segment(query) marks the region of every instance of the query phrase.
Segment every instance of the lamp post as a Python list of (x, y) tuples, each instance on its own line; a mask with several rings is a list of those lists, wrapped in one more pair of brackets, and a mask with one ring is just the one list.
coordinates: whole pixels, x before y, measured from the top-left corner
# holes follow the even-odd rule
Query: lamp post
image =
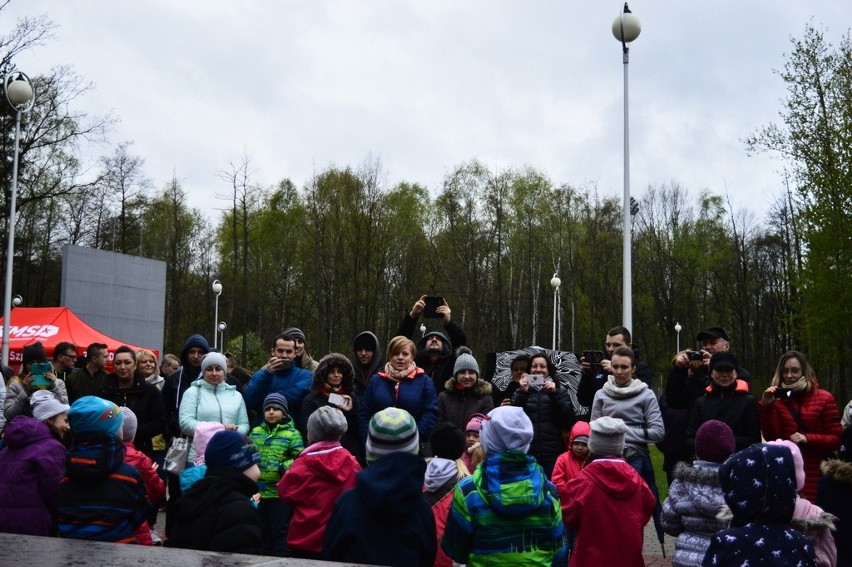
[(560, 279), (555, 272), (550, 282), (550, 283), (554, 290), (553, 315), (553, 350), (558, 350), (557, 334), (558, 322), (558, 306), (559, 288), (561, 284)]
[(676, 352), (680, 352), (680, 343), (679, 341), (680, 337), (680, 333), (682, 329), (681, 323), (677, 322), (676, 323), (674, 327), (677, 335), (676, 344)]
[(631, 13), (625, 1), (623, 12), (613, 21), (612, 32), (615, 38), (622, 44), (623, 58), (624, 110), (624, 172), (623, 205), (623, 324), (628, 330), (632, 330), (632, 276), (630, 195), (629, 174), (629, 142), (628, 97), (628, 77), (629, 49), (627, 44), (637, 39), (641, 31), (641, 26), (637, 17)]
[(23, 304), (23, 298), (20, 294), (16, 294), (12, 299), (12, 306), (16, 308)]
[(225, 321), (220, 321), (217, 326), (219, 334), (219, 345), (221, 345), (221, 349), (225, 351), (224, 342), (224, 332), (227, 328), (227, 325)]
[(218, 332), (219, 328), (218, 319), (218, 308), (219, 298), (222, 292), (223, 288), (221, 282), (217, 279), (212, 282), (212, 290), (215, 295), (214, 320), (214, 351), (218, 349)]
[(12, 298), (11, 294), (13, 274), (14, 240), (15, 234), (17, 183), (19, 156), (20, 123), (22, 113), (30, 111), (34, 104), (34, 90), (30, 79), (25, 73), (15, 71), (7, 75), (4, 80), (4, 88), (6, 99), (15, 111), (15, 130), (12, 181), (8, 219), (7, 224), (8, 232), (5, 278), (2, 346), (2, 363), (5, 367), (9, 361), (10, 339), (9, 335)]

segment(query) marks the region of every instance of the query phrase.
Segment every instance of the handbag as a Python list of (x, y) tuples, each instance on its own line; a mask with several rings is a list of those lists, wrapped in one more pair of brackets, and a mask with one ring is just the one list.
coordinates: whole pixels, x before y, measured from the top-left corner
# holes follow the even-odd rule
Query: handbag
[(189, 450), (189, 440), (184, 437), (175, 437), (171, 445), (166, 453), (163, 466), (166, 472), (173, 474), (178, 474), (186, 468)]

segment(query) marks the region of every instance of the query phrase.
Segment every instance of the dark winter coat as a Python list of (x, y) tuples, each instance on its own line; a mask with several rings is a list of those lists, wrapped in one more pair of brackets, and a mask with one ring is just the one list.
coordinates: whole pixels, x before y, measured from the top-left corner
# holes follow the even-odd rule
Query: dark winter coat
[(435, 521), (431, 509), (422, 496), (422, 486), (427, 464), (422, 458), (406, 453), (396, 452), (382, 457), (356, 475), (356, 487), (343, 493), (337, 501), (325, 530), (322, 557), (327, 560), (404, 567), (433, 567), (437, 547)]
[(479, 377), (470, 389), (456, 389), (457, 383), (454, 377), (445, 382), (443, 390), (438, 396), (439, 421), (445, 421), (455, 424), (461, 431), (465, 431), (470, 416), (474, 413), (486, 414), (494, 408), (493, 399), (491, 393), (492, 385)]
[(174, 526), (166, 545), (172, 547), (212, 551), (262, 554), (262, 527), (260, 514), (250, 500), (251, 496), (258, 492), (257, 484), (237, 469), (217, 468), (208, 468), (204, 478), (195, 483), (175, 504)]
[(829, 459), (822, 462), (821, 467), (822, 477), (819, 481), (816, 504), (826, 512), (833, 514), (839, 519), (835, 523), (836, 530), (834, 537), (837, 553), (838, 567), (852, 567), (852, 463), (838, 459)]
[(551, 466), (545, 470), (552, 470), (552, 465), (561, 453), (567, 448), (561, 431), (570, 431), (574, 421), (574, 411), (568, 390), (557, 381), (557, 389), (553, 392), (547, 392), (543, 390), (536, 391), (531, 388), (525, 392), (519, 387), (512, 398), (512, 405), (522, 407), (533, 424), (534, 432), (533, 440), (527, 453), (535, 457), (541, 463), (551, 462)]
[(133, 533), (145, 520), (144, 515), (147, 499), (143, 479), (134, 467), (124, 462), (125, 452), (123, 443), (116, 436), (97, 431), (76, 432), (74, 439), (74, 444), (67, 454), (65, 474), (60, 482), (58, 516), (60, 537), (67, 538), (123, 543), (138, 543)]
[(718, 532), (711, 538), (709, 547), (702, 563), (706, 567), (740, 567), (745, 564), (754, 567), (759, 565), (809, 567), (815, 566), (814, 549), (807, 537), (789, 526), (795, 509), (796, 493), (795, 471), (791, 452), (785, 447), (779, 445), (755, 444), (729, 458), (719, 469), (720, 485), (726, 502), (732, 514), (731, 527)]
[(183, 395), (191, 383), (201, 376), (200, 366), (196, 367), (190, 365), (187, 356), (190, 349), (194, 347), (199, 347), (207, 354), (210, 349), (209, 344), (205, 338), (197, 333), (187, 338), (182, 348), (180, 356), (181, 367), (170, 374), (166, 379), (161, 393), (166, 414), (168, 437), (182, 435), (179, 423), (179, 408)]
[(136, 376), (133, 385), (128, 388), (120, 388), (118, 378), (115, 374), (110, 374), (104, 381), (102, 391), (99, 396), (112, 402), (121, 407), (128, 407), (137, 416), (137, 430), (134, 442), (134, 447), (153, 459), (153, 451), (152, 438), (165, 432), (166, 424), (166, 415), (161, 393), (156, 386), (146, 383), (141, 376)]
[[(418, 342), (418, 350), (415, 357), (415, 362), (417, 366), (423, 369), (426, 374), (432, 378), (435, 391), (440, 392), (446, 380), (452, 377), (456, 358), (455, 352), (459, 347), (467, 345), (466, 336), (462, 327), (451, 319), (445, 326), (446, 334), (435, 331), (425, 333)], [(437, 335), (442, 339), (443, 349), (437, 360), (433, 362), (431, 354), (425, 349), (426, 339), (432, 335)], [(397, 334), (411, 339), (415, 331), (417, 320), (406, 313), (401, 322)]]
[(814, 386), (811, 391), (793, 392), (787, 400), (780, 399), (768, 404), (759, 403), (760, 426), (766, 440), (789, 439), (792, 434), (798, 432), (806, 435), (807, 443), (798, 444), (803, 457), (805, 473), (805, 485), (800, 494), (807, 500), (815, 501), (818, 482), (821, 475), (820, 463), (839, 448), (842, 429), (840, 423), (840, 415), (835, 400), (830, 392)]
[(694, 454), (694, 448), (695, 436), (699, 427), (708, 420), (717, 420), (725, 422), (733, 431), (736, 444), (736, 450), (739, 451), (755, 443), (760, 443), (761, 435), (757, 404), (753, 395), (749, 393), (747, 384), (739, 379), (732, 385), (723, 389), (715, 383), (706, 387), (704, 396), (696, 400), (690, 413), (686, 431), (687, 439), (687, 449), (690, 454)]
[(382, 371), (372, 377), (362, 397), (358, 411), (359, 429), (362, 446), (366, 443), (370, 419), (377, 412), (388, 407), (397, 407), (405, 410), (413, 416), (416, 421), (421, 442), (426, 442), (437, 420), (438, 416), (437, 398), (432, 381), (419, 367), (408, 377), (401, 379), (398, 383)]
[(44, 536), (55, 535), (55, 518), (59, 485), (65, 466), (65, 448), (51, 433), (47, 425), (31, 417), (20, 415), (10, 421), (5, 430), (5, 446), (0, 453), (0, 532)]
[[(339, 353), (331, 353), (321, 358), (314, 373), (310, 391), (303, 401), (302, 410), (305, 422), (312, 413), (321, 406), (327, 405), (335, 407), (327, 401), (330, 390), (326, 382), (326, 378), (331, 368), (336, 367), (341, 368), (343, 376), (340, 389), (337, 393), (343, 395), (349, 395), (352, 400), (352, 408), (343, 412), (347, 422), (347, 431), (339, 442), (356, 457), (361, 455), (358, 418), (358, 410), (359, 404), (358, 397), (355, 393), (355, 372), (349, 360)], [(306, 437), (305, 442), (309, 443)]]
[[(383, 360), (379, 341), (375, 334), (370, 331), (363, 331), (357, 335), (353, 343), (353, 356), (351, 361), (354, 369), (354, 392), (360, 397), (365, 389), (368, 382), (371, 377), (383, 368)], [(370, 363), (366, 366), (361, 365), (355, 353), (355, 345), (365, 340), (369, 341), (374, 354)]]

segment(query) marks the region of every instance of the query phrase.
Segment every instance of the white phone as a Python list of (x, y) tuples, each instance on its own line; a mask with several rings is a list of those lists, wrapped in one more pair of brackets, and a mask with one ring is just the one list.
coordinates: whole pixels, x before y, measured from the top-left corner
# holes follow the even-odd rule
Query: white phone
[(546, 379), (546, 376), (538, 374), (534, 374), (532, 375), (528, 375), (528, 386), (535, 389), (540, 389), (544, 387)]
[(344, 408), (348, 407), (348, 403), (346, 399), (342, 396), (338, 394), (334, 393), (330, 393), (328, 398), (328, 402), (336, 406)]

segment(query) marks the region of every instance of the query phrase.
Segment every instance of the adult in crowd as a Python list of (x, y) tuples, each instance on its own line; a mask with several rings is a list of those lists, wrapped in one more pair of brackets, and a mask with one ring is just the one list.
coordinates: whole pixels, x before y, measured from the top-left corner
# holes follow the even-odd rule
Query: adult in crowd
[(160, 391), (162, 391), (165, 381), (159, 372), (156, 355), (152, 351), (145, 349), (141, 349), (135, 352), (136, 364), (136, 370), (146, 383), (154, 386)]
[[(706, 389), (712, 382), (709, 369), (709, 360), (715, 352), (731, 352), (731, 342), (725, 329), (721, 327), (710, 327), (698, 333), (696, 339), (701, 345), (701, 351), (682, 350), (675, 355), (666, 381), (664, 394), (659, 401), (666, 429), (666, 437), (657, 447), (664, 453), (663, 469), (666, 471), (670, 484), (673, 479), (671, 475), (677, 462), (689, 462), (693, 461), (692, 447), (687, 444), (686, 427), (689, 421), (689, 414), (696, 399), (703, 397)], [(740, 367), (736, 369), (738, 378), (750, 385), (751, 377), (746, 369)]]
[(414, 363), (415, 347), (412, 341), (403, 336), (396, 336), (388, 343), (387, 362), (383, 370), (374, 375), (370, 380), (360, 402), (358, 411), (360, 436), (363, 444), (367, 442), (369, 425), (372, 416), (380, 410), (391, 407), (404, 409), (415, 419), (420, 438), (427, 439), (438, 418), (437, 398), (432, 380)]
[[(23, 349), (20, 374), (9, 382), (4, 403), (4, 414), (7, 422), (11, 421), (16, 415), (31, 415), (30, 397), (34, 392), (45, 390), (54, 396), (56, 400), (64, 404), (68, 404), (68, 396), (65, 383), (54, 374), (48, 362), (44, 346), (39, 342), (28, 345)], [(51, 369), (41, 374), (33, 374), (34, 364), (48, 365)]]
[(100, 397), (110, 401), (121, 407), (129, 407), (135, 415), (137, 420), (135, 447), (150, 458), (154, 459), (153, 438), (165, 433), (166, 417), (162, 398), (156, 386), (146, 383), (143, 377), (136, 373), (136, 354), (127, 346), (123, 345), (116, 349), (113, 361), (114, 371), (105, 378)]
[(353, 342), (354, 357), (352, 361), (355, 374), (354, 383), (354, 390), (357, 396), (362, 395), (370, 378), (380, 370), (383, 365), (379, 340), (373, 332), (369, 331), (363, 331), (357, 335)]
[(69, 376), (67, 386), (69, 402), (73, 404), (79, 398), (90, 395), (99, 395), (102, 389), (103, 382), (107, 375), (106, 368), (108, 357), (108, 346), (103, 343), (94, 342), (87, 346), (84, 366), (78, 369)]
[[(175, 526), (165, 546), (211, 551), (262, 554), (262, 531), (261, 518), (251, 499), (258, 492), (257, 481), (260, 475), (259, 467), (260, 457), (257, 447), (241, 432), (230, 430), (215, 433), (206, 447), (204, 457), (207, 469), (204, 477), (187, 490), (175, 506)], [(221, 363), (221, 375), (224, 382), (226, 362)]]
[[(222, 423), (226, 430), (237, 431), (244, 435), (248, 434), (250, 428), (245, 403), (235, 386), (225, 382), (226, 367), (227, 363), (223, 354), (212, 352), (205, 355), (200, 364), (202, 379), (192, 382), (182, 398), (179, 411), (179, 421), (182, 434), (192, 438), (200, 422), (215, 422)], [(189, 449), (188, 461), (196, 458), (194, 446)]]
[(705, 394), (694, 402), (686, 429), (688, 453), (694, 455), (694, 444), (697, 431), (704, 422), (712, 419), (725, 422), (734, 433), (737, 452), (755, 443), (760, 443), (761, 435), (757, 404), (746, 383), (737, 378), (738, 361), (731, 352), (721, 351), (713, 354), (709, 362), (709, 366), (712, 383), (705, 388)]
[(162, 357), (162, 361), (160, 365), (160, 372), (161, 376), (165, 379), (172, 373), (178, 369), (181, 365), (179, 358), (173, 354), (167, 353)]
[[(455, 362), (455, 350), (467, 344), (466, 336), (461, 326), (452, 320), (450, 308), (445, 299), (442, 305), (437, 307), (436, 314), (440, 316), (446, 334), (436, 331), (431, 331), (424, 334), (418, 344), (415, 361), (417, 366), (423, 369), (426, 374), (432, 378), (435, 391), (440, 391), (447, 379), (452, 376)], [(411, 338), (415, 331), (419, 317), (423, 314), (426, 306), (426, 295), (417, 300), (408, 313), (404, 315), (397, 332), (398, 336)]]
[[(581, 356), (579, 360), (581, 369), (581, 376), (577, 390), (577, 399), (581, 406), (591, 407), (595, 395), (604, 385), (613, 373), (611, 360), (615, 350), (620, 347), (633, 348), (631, 334), (627, 328), (622, 326), (616, 326), (608, 331), (604, 343), (605, 347), (604, 356), (599, 364), (594, 363)], [(649, 366), (643, 362), (636, 360), (636, 370), (633, 376), (651, 387), (651, 371)]]
[[(182, 399), (190, 384), (201, 377), (201, 362), (203, 358), (210, 350), (209, 343), (201, 334), (193, 334), (186, 339), (183, 345), (180, 356), (180, 366), (170, 374), (166, 378), (162, 392), (167, 418), (167, 438), (181, 435), (181, 430), (179, 422), (179, 410)], [(169, 482), (169, 490), (171, 491), (173, 483)]]
[(294, 362), (296, 355), (296, 346), (295, 339), (290, 335), (283, 333), (274, 338), (270, 350), (271, 356), (266, 365), (254, 373), (244, 394), (247, 410), (260, 414), (262, 404), (267, 395), (274, 392), (282, 394), (287, 400), (290, 413), (299, 431), (304, 434), (306, 417), (302, 411), (302, 404), (309, 391), (312, 380), (312, 371), (297, 366)]
[(306, 349), (306, 337), (303, 331), (296, 327), (289, 327), (283, 331), (283, 335), (291, 338), (294, 343), (294, 350), (295, 356), (293, 361), (296, 366), (312, 372), (316, 369), (318, 362), (313, 359)]
[[(566, 449), (562, 431), (570, 431), (575, 419), (574, 409), (567, 389), (559, 382), (555, 366), (544, 352), (540, 352), (533, 355), (530, 360), (530, 373), (520, 379), (518, 388), (513, 395), (512, 405), (522, 407), (532, 423), (534, 434), (528, 453), (535, 458), (544, 469), (546, 476), (550, 478), (557, 458)], [(539, 377), (543, 377), (543, 382), (539, 382)]]
[(563, 530), (559, 498), (555, 486), (550, 482), (536, 462), (527, 452), (533, 439), (533, 425), (525, 413), (516, 407), (498, 407), (490, 412), (489, 419), (482, 422), (481, 437), (486, 459), (473, 475), (461, 479), (456, 486), (442, 541), (442, 548), (452, 560), (472, 567), (490, 565), (565, 565), (565, 551), (562, 539)]
[(837, 458), (824, 460), (821, 464), (821, 476), (818, 486), (816, 504), (826, 511), (837, 517), (834, 539), (835, 540), (839, 567), (852, 567), (852, 427), (846, 426), (841, 436), (841, 443), (837, 454)]
[(433, 567), (436, 555), (436, 531), (432, 512), (422, 495), (422, 487), (427, 463), (418, 455), (419, 447), (418, 427), (413, 416), (403, 409), (388, 407), (372, 415), (367, 428), (366, 458), (369, 466), (357, 474), (355, 487), (345, 492), (337, 499), (324, 533), (323, 558), (327, 560), (378, 565), (387, 565)]
[(252, 373), (243, 367), (237, 365), (237, 361), (233, 354), (229, 352), (224, 352), (227, 362), (227, 374), (237, 380), (238, 384), (238, 388), (242, 393), (252, 378)]
[(515, 357), (510, 364), (511, 379), (504, 391), (492, 386), (492, 393), (495, 407), (506, 405), (511, 405), (512, 398), (519, 385), (520, 380), (529, 370), (530, 357), (524, 353)]
[(37, 391), (31, 398), (33, 416), (19, 415), (10, 421), (4, 435), (5, 444), (0, 454), (0, 532), (26, 535), (49, 536), (57, 535), (55, 520), (59, 485), (65, 466), (65, 449), (62, 439), (69, 429), (67, 413), (70, 408), (45, 391)]
[(470, 418), (474, 413), (487, 414), (494, 406), (491, 394), (492, 388), (491, 384), (481, 379), (479, 366), (468, 347), (460, 347), (457, 352), (452, 377), (445, 382), (443, 389), (438, 396), (439, 421), (447, 421), (455, 425), (460, 431), (464, 431)]
[(592, 421), (603, 416), (621, 419), (627, 427), (624, 445), (624, 458), (640, 475), (646, 482), (656, 500), (654, 511), (654, 521), (658, 533), (662, 535), (662, 525), (660, 519), (661, 508), (655, 475), (648, 448), (648, 444), (663, 440), (665, 432), (664, 424), (655, 394), (646, 383), (634, 377), (636, 363), (634, 351), (629, 346), (619, 346), (612, 353), (610, 367), (612, 374), (602, 388), (595, 394), (591, 409), (590, 417)]
[(820, 388), (816, 375), (802, 353), (792, 350), (784, 354), (780, 359), (769, 387), (765, 390), (759, 403), (760, 428), (766, 440), (780, 439), (792, 441), (798, 446), (803, 458), (805, 473), (805, 485), (801, 493), (803, 497), (812, 502), (816, 500), (816, 493), (820, 475), (820, 463), (839, 448), (842, 430), (837, 405), (831, 393)]
[[(348, 450), (361, 461), (362, 457), (360, 438), (358, 431), (358, 400), (354, 393), (355, 374), (351, 363), (345, 356), (339, 353), (331, 353), (321, 358), (313, 375), (311, 390), (305, 398), (302, 405), (303, 415), (310, 416), (318, 407), (329, 406), (339, 409), (347, 421), (347, 428), (340, 440), (341, 445)], [(332, 393), (341, 398), (330, 397)]]
[(63, 341), (58, 343), (54, 348), (53, 355), (53, 367), (55, 376), (65, 382), (67, 387), (68, 379), (72, 373), (76, 370), (77, 357), (76, 346), (72, 342)]

